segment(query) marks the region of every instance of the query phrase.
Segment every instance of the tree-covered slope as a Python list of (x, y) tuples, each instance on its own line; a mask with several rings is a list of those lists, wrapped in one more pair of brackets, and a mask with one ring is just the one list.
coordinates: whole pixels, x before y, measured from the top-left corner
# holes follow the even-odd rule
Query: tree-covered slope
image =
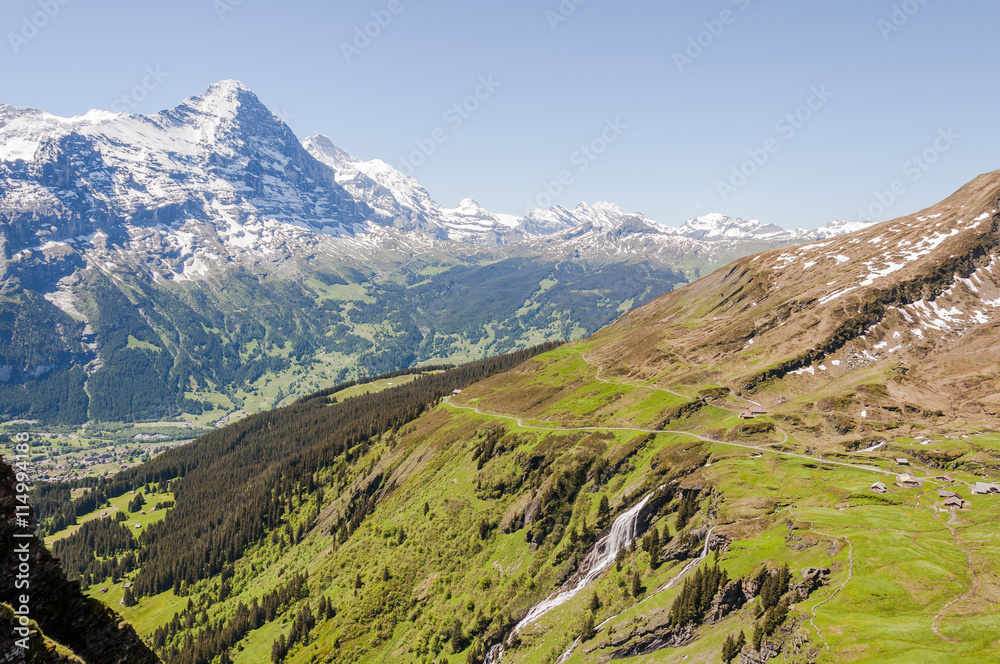
[(0, 654), (5, 662), (82, 662), (86, 664), (155, 664), (159, 660), (141, 640), (132, 627), (124, 623), (119, 616), (96, 600), (82, 595), (78, 582), (66, 580), (58, 560), (54, 559), (41, 540), (23, 535), (30, 532), (17, 521), (20, 517), (31, 523), (30, 513), (16, 509), (21, 503), (18, 473), (4, 461), (0, 461), (0, 588)]
[[(678, 393), (606, 374), (589, 360), (600, 346), (591, 342), (566, 345), (524, 362), (499, 360), (496, 373), (473, 368), (459, 381), (444, 373), (430, 392), (416, 382), (359, 400), (330, 401), (330, 391), (286, 409), (249, 419), (120, 476), (103, 490), (110, 496), (167, 480), (178, 501), (166, 519), (135, 539), (136, 567), (113, 574), (133, 583), (134, 606), (121, 609), (166, 661), (476, 662), (504, 645), (503, 662), (586, 661), (718, 661), (740, 643), (738, 661), (979, 662), (995, 656), (996, 545), (991, 533), (1000, 509), (1000, 497), (970, 496), (967, 486), (1000, 457), (1000, 440), (980, 434), (948, 443), (927, 426), (928, 447), (902, 435), (872, 452), (863, 447), (818, 449), (802, 444), (791, 421), (780, 414), (744, 422), (722, 392)], [(583, 589), (527, 624), (518, 624), (542, 599), (576, 587), (606, 537), (631, 511), (636, 539)], [(83, 567), (91, 592), (113, 603), (123, 597), (123, 585)], [(896, 485), (895, 457), (913, 449), (910, 471), (921, 486)], [(950, 512), (937, 496), (939, 486), (972, 499), (971, 508)], [(71, 536), (56, 551), (85, 550), (85, 541)], [(949, 462), (930, 460), (929, 452), (948, 446)], [(876, 480), (889, 486), (886, 495), (869, 490)], [(933, 479), (946, 473), (958, 482)]]

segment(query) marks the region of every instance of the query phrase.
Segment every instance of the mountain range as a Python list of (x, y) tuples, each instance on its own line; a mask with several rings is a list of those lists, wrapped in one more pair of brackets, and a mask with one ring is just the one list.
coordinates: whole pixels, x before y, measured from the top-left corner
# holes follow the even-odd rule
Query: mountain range
[(834, 236), (855, 229), (857, 224), (837, 223), (813, 231), (784, 230), (769, 224), (711, 214), (672, 228), (607, 203), (536, 210), (523, 217), (488, 212), (470, 198), (446, 209), (415, 181), (380, 160), (361, 161), (318, 133), (301, 141), (248, 88), (235, 81), (223, 81), (172, 109), (148, 116), (96, 111), (64, 119), (38, 110), (0, 106), (0, 415), (52, 423), (157, 420), (181, 416), (206, 422), (257, 411), (341, 379), (427, 363), (462, 361), (522, 348), (550, 338), (577, 339), (597, 331), (620, 314), (730, 260), (760, 250)]
[[(317, 392), (289, 406), (258, 413), (107, 479), (72, 500), (69, 485), (38, 495), (39, 513), (69, 574), (92, 596), (123, 603), (122, 614), (165, 661), (302, 662), (464, 662), (471, 664), (579, 662), (872, 663), (936, 662), (966, 664), (995, 661), (998, 653), (1000, 454), (997, 336), (1000, 325), (1000, 175), (982, 175), (934, 207), (868, 228), (742, 258), (631, 310), (588, 338), (503, 356), (457, 369), (373, 381), (371, 394), (345, 384)], [(156, 516), (125, 511), (139, 493), (159, 506)]]

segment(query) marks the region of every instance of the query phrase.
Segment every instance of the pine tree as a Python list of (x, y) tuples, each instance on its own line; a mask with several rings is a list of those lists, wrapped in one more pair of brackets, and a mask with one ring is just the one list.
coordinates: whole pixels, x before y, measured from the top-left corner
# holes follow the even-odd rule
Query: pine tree
[(596, 592), (593, 592), (588, 608), (591, 610), (589, 611), (596, 613), (601, 607), (601, 602), (599, 597)]
[(285, 637), (282, 633), (272, 645), (272, 653), (271, 658), (273, 663), (276, 664), (284, 660), (288, 651), (288, 646), (286, 643)]
[(676, 522), (676, 530), (679, 531), (684, 529), (697, 510), (696, 493), (690, 492), (683, 495), (678, 508)]
[(321, 620), (326, 619), (328, 611), (328, 600), (325, 594), (321, 595), (317, 611), (318, 616)]
[(131, 607), (136, 605), (137, 603), (132, 592), (131, 586), (125, 589), (123, 600), (123, 605), (127, 607)]
[(633, 597), (638, 598), (642, 594), (643, 590), (641, 583), (641, 577), (638, 570), (633, 570), (631, 578), (631, 593)]
[(731, 664), (732, 661), (738, 653), (736, 646), (736, 642), (731, 635), (728, 635), (724, 641), (721, 652), (722, 661), (726, 664)]
[(453, 653), (457, 653), (464, 649), (464, 638), (461, 621), (456, 618), (452, 627), (450, 641)]
[(594, 615), (592, 612), (587, 612), (584, 616), (581, 628), (581, 641), (588, 641), (596, 636), (594, 625), (595, 624)]
[(610, 517), (610, 505), (607, 496), (602, 494), (599, 504), (597, 516), (598, 522), (601, 527), (605, 526)]
[(659, 559), (660, 541), (657, 529), (653, 527), (648, 535), (647, 534), (648, 544), (644, 539), (644, 547), (650, 556), (650, 565), (654, 570), (659, 564)]

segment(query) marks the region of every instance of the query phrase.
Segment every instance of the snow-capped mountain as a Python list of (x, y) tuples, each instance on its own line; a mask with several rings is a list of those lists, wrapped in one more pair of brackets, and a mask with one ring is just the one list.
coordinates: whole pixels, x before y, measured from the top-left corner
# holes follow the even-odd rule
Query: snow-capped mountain
[(463, 199), (456, 208), (446, 208), (432, 199), (428, 192), (414, 179), (400, 172), (381, 160), (364, 161), (340, 149), (328, 137), (317, 133), (306, 138), (302, 145), (316, 158), (334, 170), (337, 182), (359, 200), (365, 201), (374, 209), (393, 220), (393, 226), (401, 230), (416, 230), (426, 232), (439, 239), (482, 244), (502, 244), (504, 239), (517, 239), (510, 231), (517, 227), (520, 221), (516, 216), (492, 214), (471, 198)]
[[(266, 373), (290, 370), (289, 346), (297, 363), (327, 362), (334, 376), (393, 370), (414, 363), (502, 352), (546, 338), (566, 338), (592, 333), (615, 318), (624, 306), (638, 305), (715, 266), (753, 252), (851, 231), (845, 224), (815, 231), (783, 231), (776, 227), (712, 214), (674, 229), (606, 202), (535, 210), (522, 217), (488, 210), (469, 197), (453, 208), (440, 204), (416, 181), (380, 160), (360, 160), (317, 133), (302, 141), (243, 84), (223, 80), (169, 110), (148, 116), (96, 111), (65, 119), (37, 110), (0, 106), (0, 415), (17, 417), (40, 413), (54, 421), (81, 422), (89, 416), (114, 421), (160, 417), (191, 408), (187, 393), (231, 394), (238, 384), (247, 389)], [(27, 335), (35, 344), (14, 342)]]
[(385, 221), (365, 203), (354, 198), (336, 183), (331, 171), (308, 154), (288, 127), (275, 117), (247, 88), (235, 81), (224, 81), (211, 86), (203, 96), (189, 98), (176, 108), (149, 117), (95, 111), (73, 118), (59, 118), (40, 111), (0, 107), (0, 211), (4, 224), (6, 273), (32, 264), (39, 256), (68, 255), (115, 246), (120, 253), (144, 246), (151, 249), (141, 257), (152, 271), (173, 279), (204, 275), (210, 264), (249, 253), (255, 261), (291, 258), (287, 246), (316, 235), (353, 235), (373, 221)]
[(419, 183), (380, 160), (363, 161), (338, 148), (329, 138), (316, 133), (301, 142), (251, 91), (237, 81), (222, 81), (173, 109), (150, 116), (95, 111), (73, 118), (61, 118), (36, 110), (0, 106), (0, 211), (5, 223), (4, 271), (35, 284), (37, 275), (27, 268), (40, 263), (56, 269), (60, 277), (100, 256), (98, 270), (125, 262), (130, 270), (141, 264), (161, 279), (184, 280), (206, 276), (215, 266), (233, 261), (251, 265), (280, 265), (323, 246), (331, 247), (331, 240), (367, 234), (380, 227), (425, 234), (431, 239), (483, 246), (514, 245), (578, 229), (573, 235), (583, 241), (591, 229), (627, 235), (639, 227), (646, 236), (678, 236), (709, 243), (754, 240), (779, 244), (827, 237), (856, 229), (849, 224), (810, 231), (785, 231), (774, 225), (711, 214), (672, 228), (609, 203), (535, 210), (523, 217), (488, 211), (470, 198), (451, 208), (439, 204)]
[(825, 226), (809, 230), (796, 228), (787, 230), (774, 224), (764, 224), (757, 220), (751, 220), (714, 213), (702, 216), (686, 222), (679, 227), (671, 230), (682, 236), (707, 242), (726, 242), (751, 240), (804, 242), (838, 236), (864, 229), (873, 224), (861, 222), (834, 221)]
[(719, 214), (708, 214), (686, 222), (675, 231), (679, 234), (693, 239), (711, 241), (716, 240), (737, 240), (751, 238), (771, 237), (783, 233), (784, 229), (772, 224), (762, 224), (757, 220), (745, 220), (741, 218), (734, 218)]
[(637, 219), (646, 228), (645, 232), (667, 236), (673, 235), (706, 242), (740, 242), (749, 240), (785, 243), (826, 238), (862, 229), (868, 224), (838, 222), (813, 230), (794, 229), (787, 230), (775, 225), (717, 214), (709, 214), (686, 222), (678, 227), (671, 227), (638, 213), (629, 212), (612, 203), (598, 202), (593, 204), (581, 203), (571, 210), (561, 205), (533, 210), (523, 217), (490, 212), (471, 199), (465, 199), (455, 208), (449, 209), (436, 202), (416, 180), (400, 172), (382, 160), (364, 161), (337, 147), (329, 137), (316, 133), (305, 139), (302, 144), (312, 155), (335, 171), (337, 182), (357, 198), (384, 215), (393, 218), (395, 228), (428, 232), (436, 237), (474, 244), (512, 244), (554, 235), (577, 228), (609, 232), (624, 225), (634, 226)]

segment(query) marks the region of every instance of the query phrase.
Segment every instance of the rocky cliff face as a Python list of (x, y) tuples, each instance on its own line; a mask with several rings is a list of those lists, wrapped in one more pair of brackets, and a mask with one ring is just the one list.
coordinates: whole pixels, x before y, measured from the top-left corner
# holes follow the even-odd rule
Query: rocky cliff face
[[(18, 648), (12, 628), (13, 614), (0, 617), (0, 657), (2, 662), (47, 662), (74, 661), (60, 658), (45, 641), (54, 641), (68, 648), (85, 664), (156, 664), (159, 660), (140, 639), (132, 627), (124, 622), (112, 610), (82, 594), (77, 583), (67, 581), (57, 559), (53, 558), (39, 538), (16, 538), (15, 534), (25, 530), (17, 527), (15, 507), (17, 503), (15, 474), (10, 466), (0, 460), (0, 601), (19, 610), (21, 606), (27, 606), (29, 615), (46, 638), (32, 638), (27, 653)], [(27, 588), (16, 588), (19, 565), (28, 565)], [(28, 601), (23, 603), (21, 595), (27, 595)]]

